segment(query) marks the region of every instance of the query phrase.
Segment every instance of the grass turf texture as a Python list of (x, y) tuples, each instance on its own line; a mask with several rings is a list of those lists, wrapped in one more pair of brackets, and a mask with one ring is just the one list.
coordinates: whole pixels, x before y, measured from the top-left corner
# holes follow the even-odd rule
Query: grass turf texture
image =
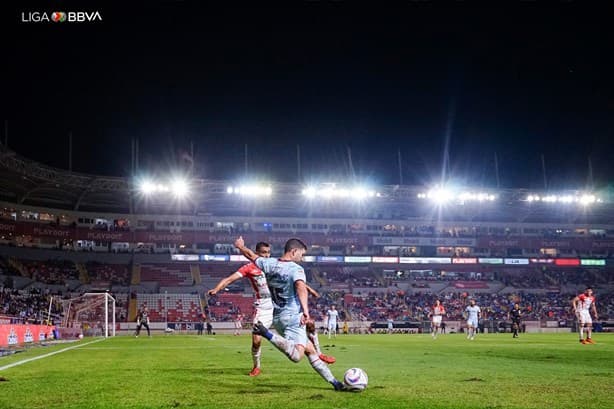
[[(369, 387), (362, 393), (338, 393), (313, 371), (306, 359), (295, 365), (263, 339), (262, 375), (253, 379), (246, 375), (251, 368), (250, 337), (160, 335), (150, 338), (118, 337), (98, 342), (8, 369), (0, 372), (0, 408), (267, 408), (471, 408), (613, 408), (614, 390), (614, 334), (595, 334), (596, 345), (581, 345), (575, 334), (522, 334), (518, 340), (509, 334), (480, 335), (472, 342), (459, 334), (444, 335), (433, 341), (429, 335), (342, 335), (331, 341), (321, 336), (322, 351), (338, 358), (331, 370), (340, 380), (346, 368), (362, 367), (369, 375)], [(75, 345), (74, 343), (38, 348), (0, 359), (1, 366)]]

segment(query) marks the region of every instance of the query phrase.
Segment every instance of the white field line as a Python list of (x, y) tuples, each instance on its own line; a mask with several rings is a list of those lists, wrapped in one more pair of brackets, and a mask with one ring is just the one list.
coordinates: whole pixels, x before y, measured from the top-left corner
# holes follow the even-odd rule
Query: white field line
[(64, 352), (77, 348), (83, 347), (91, 344), (99, 342), (105, 340), (105, 338), (101, 338), (103, 339), (98, 339), (90, 342), (69, 347), (42, 355), (26, 359), (19, 361), (0, 367), (0, 371), (1, 371), (33, 361), (55, 355)]

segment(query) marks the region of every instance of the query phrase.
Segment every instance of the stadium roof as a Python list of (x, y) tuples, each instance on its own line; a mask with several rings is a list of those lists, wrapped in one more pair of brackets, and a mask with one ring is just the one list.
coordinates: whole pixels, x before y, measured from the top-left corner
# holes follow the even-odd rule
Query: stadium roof
[[(295, 183), (272, 183), (268, 185), (268, 195), (240, 194), (255, 192), (235, 187), (230, 182), (192, 178), (188, 180), (190, 195), (183, 200), (177, 200), (167, 195), (144, 196), (139, 189), (139, 181), (135, 178), (111, 177), (78, 173), (50, 167), (23, 157), (5, 148), (0, 148), (0, 199), (11, 203), (76, 211), (133, 214), (170, 214), (236, 216), (362, 218), (371, 219), (512, 222), (563, 223), (614, 223), (614, 207), (609, 196), (603, 197), (601, 202), (590, 206), (583, 206), (577, 203), (555, 203), (527, 200), (532, 195), (546, 197), (551, 193), (530, 191), (526, 189), (485, 189), (481, 195), (494, 200), (466, 200), (456, 200), (448, 206), (437, 206), (426, 197), (425, 187), (390, 185), (378, 187), (367, 194), (363, 192), (357, 197), (355, 191), (345, 190), (335, 198), (329, 187), (319, 196), (308, 197), (306, 186)], [(556, 192), (568, 198), (582, 194), (577, 191)]]

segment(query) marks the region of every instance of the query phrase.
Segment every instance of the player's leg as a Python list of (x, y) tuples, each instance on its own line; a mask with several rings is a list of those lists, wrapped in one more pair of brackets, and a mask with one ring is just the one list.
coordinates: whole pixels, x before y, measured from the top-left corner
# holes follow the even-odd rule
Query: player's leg
[[(304, 346), (307, 341), (307, 337), (305, 328), (300, 326), (300, 317), (299, 315), (291, 317), (286, 316), (282, 317), (274, 317), (274, 326), (278, 333), (279, 334), (274, 334), (260, 322), (254, 325), (253, 333), (261, 336), (269, 340), (274, 346), (288, 357), (292, 362), (299, 362), (304, 355)], [(288, 324), (293, 324), (298, 327), (300, 327), (304, 336), (304, 340), (302, 344), (298, 344), (293, 340), (285, 337), (287, 332), (292, 327)]]
[(307, 344), (305, 348), (305, 352), (312, 367), (321, 377), (331, 384), (332, 384), (335, 390), (343, 390), (343, 384), (334, 377), (328, 366), (325, 362), (321, 360), (313, 345), (310, 341), (307, 341)]
[(261, 372), (260, 368), (261, 360), (260, 361), (261, 355), (261, 341), (262, 337), (257, 334), (252, 334), (252, 342), (251, 351), (253, 363), (253, 367), (249, 374), (251, 376), (258, 376)]
[(313, 344), (314, 348), (320, 359), (328, 364), (332, 364), (336, 362), (335, 358), (331, 356), (328, 356), (322, 353), (320, 347), (318, 334), (313, 321), (311, 321), (306, 324), (306, 328), (307, 334), (309, 341)]
[(592, 344), (595, 342), (592, 339), (592, 319), (589, 312), (587, 310), (586, 315), (586, 316), (584, 321), (586, 326), (586, 335), (587, 333), (586, 342)]
[(147, 330), (148, 337), (149, 336), (151, 336), (149, 324), (147, 323), (143, 323), (143, 324)]
[(135, 337), (138, 337), (140, 333), (141, 327), (141, 323), (138, 323), (135, 331)]
[[(252, 353), (253, 367), (249, 374), (251, 376), (258, 376), (261, 372), (260, 368), (261, 364), (261, 343), (262, 337), (257, 334), (252, 334), (252, 347), (251, 351)], [(271, 304), (270, 308), (261, 305), (256, 307), (256, 312), (254, 316), (254, 324), (260, 322), (267, 328), (271, 327), (273, 320), (273, 310)]]
[(578, 324), (579, 340), (581, 343), (585, 343), (584, 337), (585, 329), (585, 325), (586, 325), (585, 321), (581, 312), (578, 315)]

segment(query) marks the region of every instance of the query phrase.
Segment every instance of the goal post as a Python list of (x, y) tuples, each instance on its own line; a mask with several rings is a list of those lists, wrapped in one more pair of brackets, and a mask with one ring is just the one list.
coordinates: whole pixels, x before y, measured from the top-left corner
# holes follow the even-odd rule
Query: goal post
[(116, 335), (116, 323), (115, 319), (116, 311), (116, 300), (108, 292), (102, 293), (85, 293), (81, 296), (68, 299), (61, 300), (62, 308), (63, 312), (61, 322), (61, 326), (65, 328), (79, 329), (84, 336), (103, 336), (106, 338)]

